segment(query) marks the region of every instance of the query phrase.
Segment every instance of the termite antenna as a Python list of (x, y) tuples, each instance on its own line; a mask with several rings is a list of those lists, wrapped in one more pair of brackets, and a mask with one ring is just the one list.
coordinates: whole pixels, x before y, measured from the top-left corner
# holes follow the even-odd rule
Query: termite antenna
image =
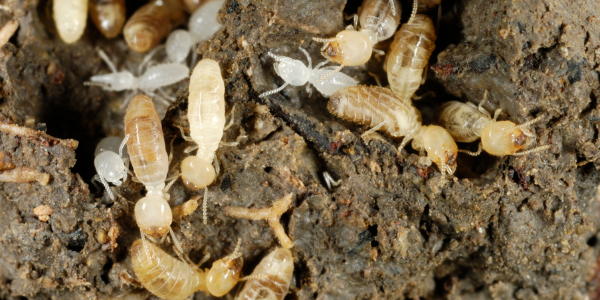
[(336, 73), (341, 71), (344, 67), (344, 66), (342, 63), (338, 68), (327, 74), (322, 77), (318, 80), (318, 82), (322, 82), (322, 81)]
[(406, 23), (411, 23), (415, 17), (417, 13), (418, 5), (418, 0), (413, 0), (413, 9), (410, 17), (408, 22)]
[(269, 278), (268, 274), (255, 274), (257, 275), (252, 275), (246, 276), (240, 279), (240, 281), (245, 281), (253, 279), (269, 279)]
[(336, 39), (328, 38), (323, 38), (313, 37), (312, 39), (317, 42), (324, 43), (323, 48), (322, 46), (321, 51), (324, 51), (329, 44)]
[(275, 60), (275, 61), (280, 62), (283, 60), (278, 56), (270, 52), (269, 52), (266, 54)]
[(107, 83), (103, 82), (98, 82), (88, 81), (83, 82), (84, 86), (98, 86), (106, 89), (110, 89), (111, 87), (111, 85)]
[(392, 10), (392, 15), (395, 16), (396, 16), (395, 5), (394, 0), (389, 0), (390, 6), (391, 12)]
[(265, 92), (259, 95), (259, 98), (263, 98), (279, 92), (289, 85), (290, 84), (286, 82), (281, 86), (273, 90)]
[(542, 146), (528, 150), (511, 154), (513, 156), (522, 156), (543, 151), (551, 147), (549, 146), (551, 145), (546, 145)]
[(206, 225), (207, 225), (207, 208), (208, 194), (208, 190), (206, 186), (205, 189), (203, 201), (203, 224)]
[(521, 129), (525, 127), (527, 127), (540, 121), (544, 118), (544, 115), (540, 115), (534, 119), (524, 123), (515, 127), (517, 129)]
[(479, 143), (478, 150), (479, 151), (474, 152), (466, 150), (458, 149), (458, 152), (465, 153), (471, 156), (476, 156), (480, 155), (483, 149), (482, 143)]

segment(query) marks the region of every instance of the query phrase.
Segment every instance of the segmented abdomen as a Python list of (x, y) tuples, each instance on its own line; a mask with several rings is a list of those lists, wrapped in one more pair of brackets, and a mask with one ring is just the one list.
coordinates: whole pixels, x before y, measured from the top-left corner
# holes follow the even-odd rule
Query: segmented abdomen
[(127, 144), (127, 150), (137, 178), (145, 185), (148, 190), (156, 187), (161, 190), (168, 172), (168, 158), (165, 145), (161, 122), (157, 112), (150, 98), (144, 95), (137, 95), (131, 100), (124, 118), (125, 126), (125, 135), (130, 134)]
[(373, 44), (390, 38), (395, 32), (400, 22), (401, 12), (401, 6), (398, 0), (394, 0), (394, 11), (391, 10), (390, 0), (364, 0), (362, 5), (359, 10), (359, 19), (361, 30), (366, 30), (375, 35), (375, 37), (370, 40)]
[(443, 104), (440, 110), (438, 118), (439, 124), (447, 130), (456, 142), (472, 142), (480, 138), (484, 126), (490, 122), (490, 118), (479, 111), (476, 107), (456, 101), (451, 101)]
[(90, 10), (90, 16), (95, 25), (104, 36), (108, 38), (114, 37), (121, 33), (121, 30), (125, 22), (125, 0), (92, 0), (89, 2)]
[(150, 242), (144, 242), (141, 240), (136, 240), (132, 246), (131, 251), (132, 264), (134, 272), (144, 287), (153, 294), (164, 299), (175, 300), (185, 299), (197, 291), (206, 291), (205, 278), (205, 274), (200, 269), (196, 270), (187, 264), (174, 258)]
[(419, 14), (412, 21), (402, 25), (401, 29), (396, 33), (394, 40), (390, 47), (390, 51), (386, 59), (384, 67), (387, 73), (391, 89), (402, 97), (407, 99), (411, 97), (418, 88), (422, 79), (423, 69), (427, 66), (429, 58), (435, 47), (435, 39), (436, 41), (435, 29), (432, 21), (428, 16)]
[(197, 155), (210, 162), (213, 158), (221, 140), (225, 123), (225, 114), (224, 83), (218, 63), (210, 59), (202, 59), (194, 69), (190, 79), (189, 92), (188, 118), (190, 125), (190, 134), (192, 139), (197, 143), (199, 147)]
[(342, 89), (338, 91), (331, 97), (327, 107), (331, 113), (341, 118), (363, 125), (374, 127), (386, 120), (386, 123), (379, 129), (395, 137), (401, 137), (405, 136), (421, 127), (421, 116), (419, 111), (414, 107), (410, 101), (403, 100), (397, 95), (388, 89), (376, 87), (360, 86), (355, 86)]
[(125, 25), (123, 32), (124, 37), (129, 47), (133, 50), (139, 52), (145, 52), (155, 47), (164, 38), (170, 33), (172, 29), (185, 21), (185, 15), (181, 3), (177, 0), (154, 0), (138, 9), (130, 18)]
[(53, 16), (57, 30), (62, 40), (66, 43), (70, 44), (78, 40), (82, 35), (86, 27), (88, 11), (88, 0), (58, 0), (53, 2)]
[(263, 259), (250, 275), (257, 277), (247, 281), (242, 290), (237, 298), (239, 300), (282, 300), (287, 294), (294, 268), (292, 255), (289, 249), (282, 248), (277, 248)]
[(186, 65), (178, 63), (167, 63), (150, 67), (138, 80), (138, 88), (142, 90), (147, 90), (152, 91), (158, 88), (170, 85), (178, 82), (188, 77), (189, 77), (189, 69)]

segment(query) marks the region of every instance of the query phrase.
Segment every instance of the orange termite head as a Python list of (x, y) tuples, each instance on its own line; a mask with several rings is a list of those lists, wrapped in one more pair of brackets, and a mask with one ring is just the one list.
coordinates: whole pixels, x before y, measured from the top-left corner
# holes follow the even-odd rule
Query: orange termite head
[(490, 154), (498, 156), (513, 155), (518, 151), (526, 148), (530, 145), (532, 141), (522, 129), (514, 123), (509, 121), (499, 121), (497, 122), (491, 122), (483, 128), (481, 138), (483, 149)]
[(424, 126), (422, 135), (423, 139), (423, 146), (427, 152), (428, 157), (438, 166), (443, 174), (453, 174), (456, 169), (456, 159), (458, 151), (458, 148), (452, 136), (442, 127), (434, 125)]
[(327, 59), (333, 62), (348, 66), (357, 66), (366, 63), (370, 58), (373, 50), (370, 38), (367, 34), (354, 30), (343, 30), (337, 34), (333, 39), (325, 39), (313, 38), (314, 40), (325, 43), (325, 45), (322, 49), (322, 55)]
[(241, 271), (243, 264), (243, 259), (237, 251), (234, 253), (214, 262), (212, 267), (206, 274), (206, 285), (208, 290), (213, 296), (220, 297), (226, 294), (240, 281)]

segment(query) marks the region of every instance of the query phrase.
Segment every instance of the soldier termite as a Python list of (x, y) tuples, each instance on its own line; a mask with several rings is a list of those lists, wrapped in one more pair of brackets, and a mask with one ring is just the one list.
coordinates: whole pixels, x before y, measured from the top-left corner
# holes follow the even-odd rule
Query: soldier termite
[(160, 119), (150, 98), (144, 95), (137, 95), (131, 100), (124, 118), (127, 149), (137, 179), (143, 183), (147, 190), (146, 196), (137, 202), (135, 208), (135, 219), (143, 234), (156, 238), (164, 236), (169, 229), (173, 218), (170, 206), (167, 202), (169, 195), (163, 192), (171, 186), (164, 187), (168, 171), (169, 160), (166, 150)]
[(107, 38), (113, 38), (120, 34), (125, 22), (126, 15), (125, 4), (125, 0), (90, 0), (89, 4), (90, 10), (90, 16), (92, 20), (101, 33)]
[(540, 116), (523, 124), (519, 125), (509, 121), (495, 121), (502, 110), (497, 109), (493, 118), (488, 111), (483, 108), (483, 105), (487, 99), (487, 90), (483, 98), (478, 107), (471, 103), (466, 104), (456, 101), (452, 101), (444, 103), (439, 114), (439, 123), (446, 128), (456, 141), (463, 142), (472, 142), (481, 137), (481, 142), (479, 150), (474, 153), (463, 151), (471, 155), (477, 155), (481, 153), (482, 149), (490, 154), (498, 156), (511, 155), (525, 155), (531, 153), (542, 151), (549, 148), (549, 145), (540, 146), (526, 151), (517, 152), (527, 148), (536, 136), (525, 128), (538, 122), (544, 117)]
[[(282, 56), (277, 56), (268, 51), (268, 55), (272, 57), (275, 61), (274, 66), (275, 72), (286, 82), (281, 86), (273, 90), (260, 94), (259, 97), (265, 97), (283, 90), (287, 85), (297, 86), (301, 86), (309, 82), (322, 94), (327, 97), (331, 96), (335, 91), (345, 87), (358, 85), (358, 81), (343, 73), (336, 73), (321, 81), (319, 79), (327, 75), (333, 69), (330, 67), (321, 68), (327, 61), (322, 62), (312, 69), (312, 61), (307, 51), (302, 48), (298, 48), (303, 52), (307, 59), (308, 63), (308, 67), (304, 65), (301, 61)], [(307, 92), (311, 88), (307, 85)]]
[(111, 199), (115, 200), (114, 195), (110, 189), (108, 182), (113, 184), (119, 186), (126, 180), (127, 176), (128, 159), (126, 150), (123, 152), (126, 140), (116, 136), (105, 138), (98, 144), (95, 153), (94, 163), (97, 173), (93, 179), (102, 183), (104, 186)]
[(123, 32), (124, 37), (129, 47), (136, 52), (147, 52), (159, 44), (161, 40), (167, 36), (173, 28), (184, 22), (185, 17), (182, 5), (179, 0), (152, 0), (151, 2), (138, 9), (130, 18), (126, 23)]
[(384, 64), (384, 69), (386, 70), (391, 89), (404, 99), (410, 99), (421, 83), (424, 69), (427, 67), (429, 58), (435, 47), (436, 34), (432, 20), (428, 16), (420, 14), (415, 15), (417, 1), (415, 0), (415, 6), (413, 10), (413, 15), (407, 23), (402, 26), (395, 36)]
[(214, 262), (211, 268), (204, 271), (190, 263), (178, 260), (168, 254), (157, 246), (142, 239), (134, 242), (131, 251), (133, 269), (143, 286), (153, 294), (161, 298), (173, 300), (185, 299), (197, 291), (208, 292), (214, 296), (220, 297), (228, 293), (240, 280), (241, 271), (243, 264), (243, 260), (239, 251), (240, 241), (232, 254)]
[(293, 194), (289, 194), (277, 201), (273, 202), (272, 207), (259, 209), (255, 208), (249, 209), (250, 208), (226, 206), (223, 210), (225, 215), (236, 218), (242, 218), (252, 220), (267, 220), (269, 225), (274, 231), (280, 242), (284, 248), (289, 248), (293, 247), (294, 243), (286, 234), (280, 222), (281, 215), (287, 211), (292, 204)]
[(283, 248), (277, 248), (261, 260), (259, 264), (254, 270), (245, 284), (244, 287), (236, 299), (239, 300), (282, 300), (287, 295), (294, 269), (293, 258), (290, 250)]
[(86, 27), (88, 11), (88, 0), (57, 0), (53, 2), (53, 16), (57, 30), (62, 40), (66, 43), (70, 44), (76, 42), (82, 35)]
[[(323, 80), (327, 77), (339, 71), (345, 66), (358, 66), (367, 62), (370, 58), (372, 54), (374, 44), (390, 37), (399, 24), (401, 7), (397, 0), (364, 0), (359, 19), (355, 17), (355, 25), (350, 25), (344, 30), (338, 33), (335, 37), (326, 39), (313, 37), (313, 40), (324, 43), (321, 53), (327, 60), (341, 64), (338, 68), (327, 74), (319, 80)], [(357, 22), (360, 19), (361, 30), (357, 28)]]
[(412, 145), (415, 150), (426, 151), (428, 156), (439, 168), (444, 179), (446, 173), (453, 174), (456, 167), (456, 157), (458, 149), (452, 137), (441, 127), (432, 125), (428, 126), (422, 126), (420, 112), (414, 107), (410, 101), (402, 98), (388, 89), (376, 87), (358, 86), (340, 90), (331, 96), (327, 107), (330, 112), (338, 117), (371, 127), (370, 131), (381, 130), (386, 132), (393, 137), (405, 137), (398, 149), (401, 150), (409, 141), (413, 141)]

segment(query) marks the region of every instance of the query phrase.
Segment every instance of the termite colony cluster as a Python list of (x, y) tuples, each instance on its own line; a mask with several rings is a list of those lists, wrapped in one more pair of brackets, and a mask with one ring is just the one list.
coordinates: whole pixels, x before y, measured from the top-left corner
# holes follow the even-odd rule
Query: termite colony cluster
[[(134, 242), (130, 251), (133, 269), (143, 286), (157, 296), (167, 299), (185, 299), (197, 291), (202, 291), (218, 297), (225, 295), (240, 281), (246, 282), (237, 299), (283, 299), (287, 293), (294, 269), (292, 249), (293, 243), (278, 220), (292, 205), (294, 194), (288, 194), (267, 208), (253, 209), (238, 207), (224, 207), (225, 216), (267, 221), (283, 247), (274, 250), (264, 258), (250, 276), (242, 276), (243, 259), (240, 250), (240, 239), (234, 252), (213, 263), (212, 268), (203, 270), (197, 265), (188, 258), (171, 226), (174, 213), (169, 204), (169, 188), (180, 177), (187, 188), (195, 191), (204, 189), (203, 216), (206, 225), (207, 188), (220, 172), (215, 153), (220, 146), (237, 146), (221, 141), (226, 126), (225, 87), (219, 62), (206, 58), (196, 63), (196, 51), (188, 58), (195, 45), (210, 38), (220, 27), (216, 16), (225, 1), (152, 0), (126, 19), (124, 0), (101, 1), (66, 0), (52, 2), (57, 31), (64, 42), (73, 44), (84, 33), (88, 12), (102, 34), (110, 39), (122, 33), (131, 50), (148, 54), (139, 67), (136, 75), (129, 71), (118, 71), (105, 52), (98, 50), (111, 73), (93, 76), (85, 84), (100, 87), (108, 91), (132, 91), (122, 105), (127, 110), (123, 120), (125, 137), (107, 137), (97, 146), (94, 164), (97, 171), (95, 179), (103, 184), (109, 197), (116, 197), (109, 184), (119, 186), (129, 178), (143, 184), (148, 193), (135, 204), (134, 216), (142, 237)], [(381, 130), (396, 138), (403, 138), (399, 151), (412, 141), (413, 149), (426, 153), (428, 158), (439, 167), (442, 179), (455, 172), (457, 152), (477, 155), (483, 150), (493, 155), (523, 155), (547, 149), (545, 145), (526, 150), (536, 137), (527, 127), (541, 120), (542, 116), (520, 125), (507, 121), (497, 121), (501, 110), (496, 110), (493, 116), (483, 108), (486, 97), (477, 105), (453, 101), (444, 103), (439, 110), (438, 125), (423, 125), (420, 112), (413, 104), (414, 94), (422, 83), (436, 40), (436, 27), (429, 15), (417, 13), (440, 5), (441, 0), (414, 2), (410, 18), (398, 29), (401, 19), (401, 7), (398, 0), (364, 0), (351, 25), (331, 38), (313, 37), (314, 43), (322, 43), (321, 54), (327, 59), (313, 67), (310, 54), (304, 49), (299, 50), (307, 57), (308, 66), (301, 61), (267, 52), (274, 62), (274, 70), (284, 81), (283, 85), (273, 90), (263, 92), (259, 97), (267, 97), (289, 86), (300, 86), (310, 83), (324, 96), (330, 97), (327, 107), (332, 115), (372, 128), (362, 135)], [(188, 153), (197, 149), (197, 154), (182, 160), (179, 173), (169, 175), (172, 153), (168, 153), (163, 134), (160, 115), (150, 97), (167, 104), (175, 98), (161, 88), (189, 78), (188, 112), (189, 138), (180, 127), (183, 140), (195, 143), (183, 152)], [(373, 53), (387, 56), (383, 65), (390, 87), (361, 86), (357, 80), (341, 72), (344, 66), (360, 66), (370, 60)], [(198, 207), (196, 196), (178, 208), (178, 214), (188, 216)], [(460, 151), (455, 142), (472, 142), (481, 139), (479, 152)], [(177, 259), (159, 247), (168, 237), (172, 242)], [(16, 28), (14, 21), (0, 32), (0, 38), (8, 39)], [(387, 54), (374, 46), (395, 35)], [(161, 50), (165, 51), (166, 59), (156, 65), (154, 55)], [(176, 29), (185, 20), (186, 12), (191, 13), (187, 30)], [(340, 66), (324, 66), (330, 62)], [(326, 176), (328, 184), (334, 180)]]

